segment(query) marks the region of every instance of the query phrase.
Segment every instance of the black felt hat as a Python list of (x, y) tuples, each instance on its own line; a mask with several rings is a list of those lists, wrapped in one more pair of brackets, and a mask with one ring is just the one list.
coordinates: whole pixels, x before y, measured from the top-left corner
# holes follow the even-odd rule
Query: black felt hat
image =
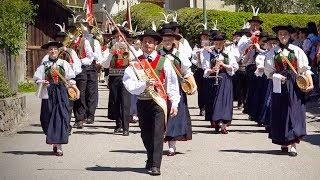
[(236, 31), (231, 35), (236, 36), (242, 36), (244, 34), (240, 31)]
[(219, 34), (215, 36), (212, 38), (212, 41), (222, 41), (226, 40), (226, 36), (223, 34)]
[(253, 17), (249, 20), (248, 21), (249, 23), (254, 22), (260, 22), (258, 23), (263, 24), (263, 21), (259, 19), (261, 18), (258, 16), (251, 16)]
[(181, 35), (176, 33), (171, 29), (162, 29), (161, 31), (161, 35), (162, 37), (167, 36), (171, 36), (178, 40), (179, 40), (183, 37)]
[(47, 49), (51, 46), (56, 46), (58, 48), (62, 47), (64, 45), (60, 42), (56, 41), (49, 41), (49, 42), (41, 46), (41, 49)]
[(180, 28), (181, 26), (177, 23), (179, 22), (172, 21), (168, 24), (172, 27), (171, 28), (175, 29), (176, 28)]
[(272, 29), (277, 35), (278, 31), (282, 30), (286, 30), (290, 33), (294, 32), (294, 28), (290, 25), (277, 25), (279, 26), (274, 26)]
[[(118, 26), (119, 30), (127, 37), (131, 36), (130, 35), (129, 31), (124, 27), (122, 26)], [(118, 33), (118, 31), (116, 28), (112, 31), (112, 35), (116, 35), (114, 34)]]
[(145, 37), (150, 37), (154, 38), (159, 44), (162, 40), (162, 36), (161, 38), (160, 34), (155, 31), (151, 29), (146, 30), (143, 34), (136, 36), (141, 40)]
[(210, 32), (210, 34), (212, 38), (217, 35), (221, 34), (221, 32), (217, 29), (211, 29)]
[(58, 32), (54, 37), (54, 39), (59, 38), (59, 37), (63, 38), (67, 36), (67, 33), (62, 31)]
[(202, 31), (199, 35), (199, 36), (204, 35), (210, 36), (211, 35), (210, 31), (205, 29), (205, 30)]

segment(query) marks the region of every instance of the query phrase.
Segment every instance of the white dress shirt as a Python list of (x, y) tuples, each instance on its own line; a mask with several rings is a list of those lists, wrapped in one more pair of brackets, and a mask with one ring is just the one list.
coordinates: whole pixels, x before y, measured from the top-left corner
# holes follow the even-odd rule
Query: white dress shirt
[[(211, 56), (209, 51), (206, 49), (202, 48), (200, 49), (194, 49), (196, 50), (192, 52), (192, 57), (191, 62), (195, 65), (200, 68), (203, 68), (203, 64), (207, 62), (206, 61), (210, 62), (210, 60)], [(197, 53), (200, 53), (200, 61), (198, 64), (198, 60)]]
[[(187, 78), (193, 75), (193, 74), (191, 70), (191, 65), (192, 65), (188, 57), (184, 54), (180, 52), (175, 48), (172, 50), (172, 54), (174, 55), (178, 55), (178, 57), (181, 63), (181, 75), (185, 78)], [(159, 52), (161, 56), (165, 56), (173, 62), (174, 61), (174, 57), (169, 54), (166, 54), (166, 53), (162, 48)]]
[[(83, 41), (84, 51), (86, 52), (86, 56), (84, 58), (80, 59), (82, 63), (82, 65), (91, 65), (94, 59), (95, 59), (95, 55), (92, 47), (90, 43), (90, 38), (92, 38), (92, 36), (88, 35), (86, 35), (80, 40)], [(80, 53), (82, 53), (81, 51)]]
[[(168, 97), (172, 104), (172, 107), (178, 107), (178, 104), (180, 101), (179, 83), (175, 72), (169, 59), (166, 59), (163, 66), (165, 77), (164, 87), (165, 87)], [(138, 80), (138, 79), (132, 67), (133, 64), (138, 62), (132, 61), (128, 67), (125, 70), (123, 78), (123, 82), (125, 87), (130, 93), (135, 95), (139, 95), (144, 92), (147, 86), (145, 81)], [(157, 56), (157, 52), (153, 51), (150, 55), (148, 54), (144, 54), (145, 57), (151, 56), (154, 61)]]
[[(233, 51), (229, 51), (228, 49), (224, 49), (223, 52), (224, 53), (228, 55), (229, 62), (226, 65), (227, 68), (230, 68), (230, 70), (227, 70), (227, 73), (231, 76), (233, 76), (237, 70), (238, 70), (239, 66), (236, 59), (236, 56)], [(210, 75), (209, 71), (211, 68), (211, 61), (209, 57), (209, 60), (204, 61), (202, 64), (202, 68), (204, 69), (204, 73), (203, 77), (208, 77)], [(219, 59), (223, 60), (224, 57), (220, 54), (217, 54), (216, 50), (211, 53), (215, 56), (219, 55)]]
[(188, 41), (184, 38), (182, 38), (179, 43), (179, 49), (178, 47), (179, 52), (180, 52), (186, 55), (188, 57), (186, 58), (191, 58), (192, 54), (192, 49)]
[(38, 84), (39, 88), (37, 93), (36, 93), (39, 98), (44, 99), (48, 99), (48, 96), (47, 87), (43, 87), (42, 84), (45, 80), (45, 69), (51, 66), (56, 67), (59, 65), (63, 67), (65, 71), (65, 78), (70, 84), (74, 85), (77, 83), (73, 80), (70, 80), (76, 76), (74, 71), (70, 64), (66, 61), (61, 59), (58, 59), (54, 64), (53, 62), (49, 60), (49, 56), (45, 56), (42, 63), (41, 64), (37, 69), (35, 73), (34, 72), (33, 80)]
[[(282, 53), (282, 49), (278, 46), (269, 51), (264, 55), (265, 60), (264, 65), (264, 72), (268, 78), (272, 78), (273, 80), (274, 92), (277, 93), (281, 92), (281, 82), (280, 84), (281, 79), (279, 78), (279, 74), (275, 73), (276, 69), (275, 70), (274, 60), (275, 54), (278, 53), (289, 54), (288, 50), (284, 49)], [(297, 59), (297, 72), (300, 73), (312, 74), (311, 69), (310, 71), (311, 68), (308, 63), (308, 59), (306, 55), (302, 49), (297, 46), (290, 44), (289, 44), (288, 48), (294, 51), (294, 54)], [(261, 67), (261, 63), (259, 66)], [(264, 57), (259, 57), (262, 58)]]

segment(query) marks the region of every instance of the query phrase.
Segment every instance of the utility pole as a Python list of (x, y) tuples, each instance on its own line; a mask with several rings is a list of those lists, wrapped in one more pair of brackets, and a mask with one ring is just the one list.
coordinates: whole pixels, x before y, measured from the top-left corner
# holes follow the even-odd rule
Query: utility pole
[(203, 0), (203, 14), (204, 24), (207, 24), (207, 20), (206, 7), (206, 0)]

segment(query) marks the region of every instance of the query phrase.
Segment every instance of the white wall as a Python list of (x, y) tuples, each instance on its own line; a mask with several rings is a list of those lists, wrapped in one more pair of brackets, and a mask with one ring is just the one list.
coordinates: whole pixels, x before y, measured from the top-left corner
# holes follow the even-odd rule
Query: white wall
[[(227, 6), (224, 5), (224, 1), (218, 0), (206, 0), (206, 9), (213, 9), (220, 10), (231, 11), (235, 11), (235, 5)], [(203, 8), (203, 0), (197, 0), (197, 8)]]
[[(102, 4), (106, 4), (107, 9), (108, 11), (111, 15), (115, 15), (120, 12), (126, 9), (127, 7), (127, 0), (100, 0), (97, 2), (99, 3), (94, 5), (94, 12), (100, 12), (100, 8), (102, 7)], [(129, 0), (131, 5), (134, 5), (140, 3), (141, 0)], [(117, 3), (118, 1), (119, 3), (119, 4)]]
[[(165, 3), (165, 7), (168, 9), (172, 10), (176, 10), (184, 7), (199, 8), (203, 8), (203, 0), (166, 0)], [(224, 6), (224, 1), (218, 0), (205, 0), (206, 2), (206, 9), (213, 9), (231, 11), (235, 11), (235, 5), (228, 6)]]

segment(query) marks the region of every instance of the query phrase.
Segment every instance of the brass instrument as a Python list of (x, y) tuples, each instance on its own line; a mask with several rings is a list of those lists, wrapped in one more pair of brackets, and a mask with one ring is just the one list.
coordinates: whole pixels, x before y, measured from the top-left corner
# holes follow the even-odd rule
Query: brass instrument
[[(81, 31), (80, 27), (76, 27), (76, 29), (69, 31), (66, 33), (67, 35), (64, 39), (62, 43), (64, 47), (69, 48), (70, 48), (73, 43), (76, 39), (82, 35), (82, 31)], [(62, 59), (66, 59), (64, 60), (70, 59), (68, 58), (72, 56), (68, 53), (70, 52), (64, 51), (63, 48), (61, 52), (60, 50), (58, 57)]]
[(102, 35), (102, 33), (98, 26), (93, 26), (93, 27), (91, 31), (91, 32), (95, 38), (95, 40), (96, 38), (99, 42), (101, 46), (104, 42), (104, 39)]
[(75, 40), (82, 35), (82, 32), (80, 28), (78, 27), (73, 31), (71, 31), (67, 32), (67, 35), (62, 43), (65, 47), (70, 47)]

